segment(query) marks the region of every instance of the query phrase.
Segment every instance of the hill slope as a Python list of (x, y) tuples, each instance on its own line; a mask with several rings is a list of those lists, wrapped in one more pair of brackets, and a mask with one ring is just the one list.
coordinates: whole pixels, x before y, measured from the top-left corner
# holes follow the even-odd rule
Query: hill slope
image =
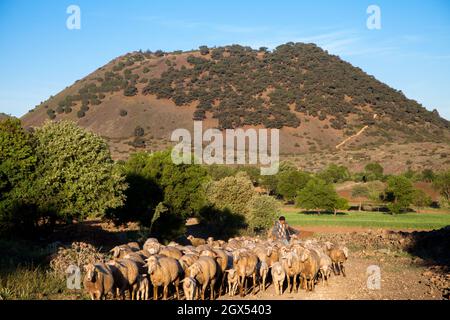
[(133, 52), (117, 58), (38, 106), (22, 118), (26, 126), (38, 126), (48, 119), (58, 120), (68, 118), (108, 139), (116, 158), (123, 158), (137, 147), (144, 147), (149, 150), (161, 149), (169, 144), (170, 134), (176, 128), (192, 128), (192, 119), (204, 120), (204, 126), (221, 128), (252, 127), (281, 128), (281, 151), (285, 154), (306, 154), (322, 150), (335, 151), (337, 145), (340, 149), (356, 149), (378, 147), (387, 144), (396, 144), (432, 142), (439, 144), (450, 141), (449, 121), (441, 118), (436, 111), (430, 112), (415, 101), (406, 98), (400, 91), (396, 91), (336, 56), (331, 55), (313, 44), (287, 43), (270, 52), (263, 48), (256, 50), (236, 45), (211, 49), (202, 46), (199, 51), (166, 53), (162, 52)]

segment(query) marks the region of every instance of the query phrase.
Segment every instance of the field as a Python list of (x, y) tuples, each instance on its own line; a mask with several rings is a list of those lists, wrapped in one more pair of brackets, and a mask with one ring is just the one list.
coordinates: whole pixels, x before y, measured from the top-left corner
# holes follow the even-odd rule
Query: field
[(284, 207), (282, 211), (291, 226), (322, 226), (345, 227), (378, 228), (397, 230), (409, 229), (420, 230), (427, 230), (438, 229), (450, 225), (450, 212), (442, 210), (433, 210), (432, 213), (405, 213), (396, 215), (392, 215), (388, 213), (380, 212), (360, 212), (354, 211), (340, 212), (335, 216), (332, 214), (305, 213), (298, 209), (291, 207)]

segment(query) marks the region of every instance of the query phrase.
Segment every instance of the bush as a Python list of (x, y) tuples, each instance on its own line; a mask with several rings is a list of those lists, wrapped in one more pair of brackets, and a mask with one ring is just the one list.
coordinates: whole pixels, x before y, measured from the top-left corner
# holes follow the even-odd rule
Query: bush
[(126, 115), (128, 114), (126, 110), (122, 109), (119, 111), (119, 115), (122, 117), (128, 116)]
[(257, 231), (266, 230), (270, 228), (279, 215), (280, 211), (280, 207), (278, 202), (273, 197), (266, 195), (260, 195), (253, 197), (250, 203), (250, 212), (248, 218), (248, 226), (251, 231)]
[(143, 128), (139, 126), (137, 126), (134, 131), (134, 135), (137, 137), (141, 137), (144, 136), (145, 132)]
[(129, 86), (124, 89), (124, 95), (127, 96), (135, 96), (137, 93), (137, 88), (134, 86)]
[(79, 118), (83, 118), (85, 116), (85, 112), (81, 110), (80, 109), (77, 113), (77, 117)]

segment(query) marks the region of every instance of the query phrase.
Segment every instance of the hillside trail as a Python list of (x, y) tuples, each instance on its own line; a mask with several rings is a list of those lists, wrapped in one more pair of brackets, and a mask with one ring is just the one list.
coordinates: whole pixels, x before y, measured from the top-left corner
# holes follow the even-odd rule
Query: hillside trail
[[(359, 136), (366, 131), (369, 127), (369, 125), (366, 125), (355, 134), (349, 137), (348, 137), (342, 141), (342, 142), (337, 145), (336, 144), (336, 149), (338, 149), (342, 146), (344, 145), (349, 141)], [(376, 114), (374, 114), (373, 117), (373, 119), (376, 119), (378, 115)]]

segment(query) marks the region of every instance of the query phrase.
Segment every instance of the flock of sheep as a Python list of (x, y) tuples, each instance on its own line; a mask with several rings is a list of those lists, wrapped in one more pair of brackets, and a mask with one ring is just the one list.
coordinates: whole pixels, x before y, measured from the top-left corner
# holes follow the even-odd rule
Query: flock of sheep
[(232, 238), (227, 242), (210, 238), (206, 240), (189, 236), (190, 245), (185, 246), (172, 242), (166, 246), (159, 243), (157, 239), (151, 238), (146, 241), (141, 249), (138, 243), (134, 242), (112, 248), (112, 260), (106, 263), (89, 264), (85, 266), (84, 287), (92, 299), (105, 299), (109, 293), (114, 298), (118, 295), (125, 300), (127, 291), (131, 299), (148, 300), (151, 288), (153, 286), (153, 300), (159, 299), (158, 288), (163, 287), (163, 300), (168, 298), (170, 289), (174, 287), (177, 299), (181, 299), (180, 290), (180, 283), (186, 300), (205, 299), (208, 290), (210, 300), (227, 293), (233, 297), (239, 289), (240, 296), (247, 294), (247, 285), (249, 278), (252, 278), (252, 292), (256, 293), (258, 289), (265, 292), (269, 279), (274, 284), (276, 294), (282, 295), (285, 281), (287, 284), (287, 292), (297, 292), (299, 287), (312, 291), (318, 281), (327, 282), (332, 272), (336, 275), (345, 275), (344, 263), (348, 257), (348, 251), (346, 247), (328, 242), (323, 243), (313, 240), (305, 240), (291, 239), (289, 244), (274, 240), (262, 240), (258, 238), (242, 237)]

